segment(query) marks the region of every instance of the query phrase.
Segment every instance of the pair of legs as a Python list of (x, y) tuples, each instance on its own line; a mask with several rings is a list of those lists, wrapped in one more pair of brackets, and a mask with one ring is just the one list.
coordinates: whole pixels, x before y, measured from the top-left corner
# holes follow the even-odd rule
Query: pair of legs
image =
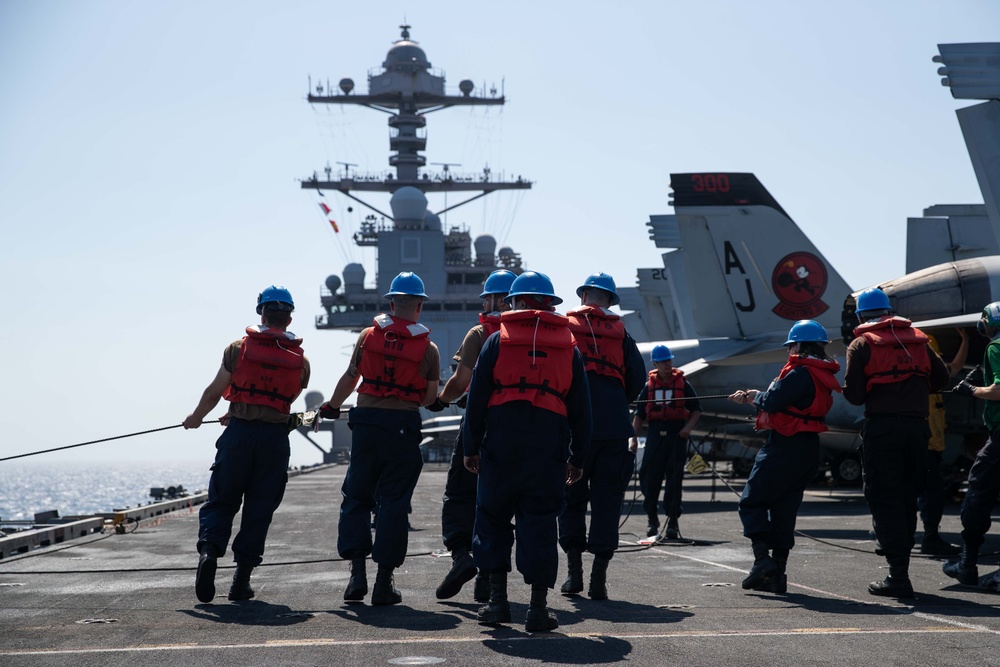
[(926, 465), (927, 447), (930, 431), (925, 419), (901, 416), (872, 416), (866, 419), (862, 432), (862, 453), (864, 492), (872, 517), (873, 527), (879, 546), (877, 553), (884, 556), (889, 566), (890, 574), (884, 581), (870, 583), (868, 589), (871, 594), (895, 597), (912, 597), (913, 593), (908, 574), (910, 553), (914, 545), (918, 511), (917, 500), (922, 491)]
[[(628, 449), (627, 438), (615, 439), (593, 440), (586, 453), (582, 479), (566, 489), (566, 505), (558, 519), (560, 547), (568, 554), (569, 577), (562, 587), (562, 593), (573, 594), (583, 591), (582, 566), (582, 553), (589, 550), (595, 557), (589, 595), (596, 599), (606, 599), (606, 568), (618, 546), (621, 511), (626, 489), (634, 468), (634, 456)], [(586, 521), (588, 503), (590, 507), (590, 530), (588, 535)]]
[(659, 527), (658, 505), (660, 504), (660, 493), (663, 489), (662, 508), (668, 519), (668, 537), (674, 538), (679, 537), (677, 522), (682, 512), (682, 486), (687, 454), (687, 440), (679, 437), (678, 432), (683, 426), (683, 422), (667, 422), (655, 421), (650, 423), (640, 473), (640, 486), (644, 497), (643, 508), (647, 514), (650, 536), (655, 535)]
[(771, 430), (768, 440), (758, 453), (744, 489), (738, 508), (745, 535), (751, 540), (755, 560), (749, 576), (743, 582), (743, 588), (783, 593), (786, 589), (786, 567), (789, 554), (794, 545), (794, 530), (805, 487), (815, 475), (820, 457), (819, 434), (808, 432), (785, 437)]
[(943, 572), (967, 585), (978, 585), (984, 590), (1000, 593), (1000, 570), (984, 577), (980, 580), (978, 576), (978, 552), (991, 526), (991, 513), (1000, 489), (1000, 430), (992, 431), (986, 443), (979, 451), (969, 472), (968, 481), (968, 490), (961, 506), (960, 512), (963, 529), (962, 534), (963, 544), (961, 560), (945, 564)]
[[(340, 557), (351, 561), (352, 577), (344, 599), (361, 600), (367, 592), (367, 582), (363, 566), (369, 553), (379, 568), (373, 599), (374, 604), (393, 604), (402, 600), (392, 581), (392, 571), (404, 563), (408, 542), (408, 510), (422, 466), (420, 450), (420, 421), (418, 412), (367, 408), (352, 408), (351, 415), (352, 443), (350, 464), (343, 484), (337, 546)], [(370, 518), (378, 502), (373, 542)]]
[(290, 452), (287, 425), (232, 418), (216, 445), (217, 451), (208, 490), (208, 500), (199, 510), (199, 533), (197, 548), (201, 556), (196, 583), (196, 592), (202, 603), (214, 599), (216, 558), (224, 554), (228, 546), (235, 516), (243, 506), (240, 528), (232, 544), (237, 571), (230, 599), (247, 599), (254, 596), (249, 586), (250, 571), (262, 562), (267, 533), (274, 513), (282, 500), (287, 480), (287, 470)]

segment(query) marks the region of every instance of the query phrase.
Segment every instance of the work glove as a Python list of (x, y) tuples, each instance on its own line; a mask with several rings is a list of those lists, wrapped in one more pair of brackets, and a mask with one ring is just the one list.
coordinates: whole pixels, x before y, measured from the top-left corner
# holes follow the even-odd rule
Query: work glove
[(319, 407), (319, 414), (322, 418), (327, 419), (334, 420), (339, 418), (340, 414), (339, 408), (333, 408), (327, 401)]
[(974, 397), (974, 392), (975, 386), (964, 380), (951, 389), (952, 393), (964, 396), (970, 397)]
[(968, 383), (974, 386), (983, 386), (984, 377), (982, 371), (981, 365), (977, 365), (964, 377), (964, 382)]
[(442, 401), (439, 397), (436, 397), (434, 402), (424, 407), (431, 412), (440, 412), (444, 410), (447, 404)]

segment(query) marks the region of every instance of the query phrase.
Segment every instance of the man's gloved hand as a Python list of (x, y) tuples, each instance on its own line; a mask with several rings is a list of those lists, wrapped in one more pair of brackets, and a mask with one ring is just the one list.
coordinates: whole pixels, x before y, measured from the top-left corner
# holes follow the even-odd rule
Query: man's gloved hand
[(974, 392), (975, 386), (964, 380), (951, 389), (952, 393), (958, 394), (963, 396), (974, 397)]
[(982, 386), (984, 378), (981, 366), (977, 365), (965, 376), (964, 381), (974, 386)]
[(333, 408), (329, 402), (324, 402), (319, 409), (319, 416), (325, 419), (335, 420), (339, 418), (340, 414), (339, 408)]
[(440, 397), (436, 397), (434, 402), (424, 407), (431, 412), (440, 412), (444, 410), (447, 404), (441, 401)]

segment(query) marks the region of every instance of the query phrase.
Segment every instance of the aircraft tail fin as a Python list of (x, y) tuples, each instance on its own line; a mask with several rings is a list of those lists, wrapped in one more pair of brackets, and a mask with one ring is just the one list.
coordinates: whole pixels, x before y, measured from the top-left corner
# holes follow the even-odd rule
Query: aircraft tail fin
[(752, 173), (671, 173), (672, 203), (686, 266), (692, 316), (695, 332), (699, 337), (750, 337), (786, 330), (798, 319), (813, 319), (824, 325), (833, 337), (839, 331), (843, 299), (852, 292), (847, 284)]

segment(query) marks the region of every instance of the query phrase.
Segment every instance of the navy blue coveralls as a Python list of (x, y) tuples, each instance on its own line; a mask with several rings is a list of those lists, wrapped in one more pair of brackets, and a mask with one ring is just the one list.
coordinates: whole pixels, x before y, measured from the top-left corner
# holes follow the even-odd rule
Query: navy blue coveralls
[[(643, 506), (651, 526), (659, 527), (657, 504), (663, 488), (662, 507), (667, 518), (678, 519), (682, 513), (682, 485), (687, 456), (687, 440), (679, 437), (679, 433), (686, 423), (685, 419), (671, 420), (653, 420), (649, 422), (640, 473), (640, 487), (644, 497)], [(647, 420), (647, 403), (641, 402), (649, 399), (648, 384), (644, 385), (638, 397), (637, 415), (643, 420)], [(684, 401), (684, 407), (690, 412), (700, 411), (700, 402), (695, 398)], [(696, 393), (690, 383), (684, 380), (684, 393), (685, 397), (695, 397)]]
[[(643, 359), (632, 337), (626, 333), (623, 343), (624, 353), (625, 385), (616, 378), (589, 371), (587, 375), (592, 409), (593, 429), (591, 444), (585, 454), (582, 478), (575, 484), (566, 488), (566, 507), (559, 516), (559, 542), (564, 551), (588, 551), (595, 555), (610, 559), (618, 546), (618, 527), (625, 493), (633, 472), (635, 455), (628, 449), (628, 441), (635, 433), (630, 420), (629, 403), (645, 384), (646, 373)], [(591, 521), (589, 537), (586, 528), (586, 515), (588, 500), (591, 508)]]
[(262, 562), (266, 537), (273, 515), (282, 500), (287, 481), (287, 471), (290, 454), (287, 424), (232, 418), (216, 444), (217, 451), (208, 490), (208, 499), (199, 512), (199, 552), (204, 544), (212, 544), (219, 555), (224, 553), (231, 534), (234, 517), (243, 505), (240, 529), (232, 544), (234, 562), (255, 567)]
[[(413, 492), (421, 471), (423, 462), (419, 447), (421, 439), (421, 419), (418, 411), (363, 407), (353, 407), (349, 413), (349, 424), (352, 431), (352, 439), (350, 464), (343, 484), (337, 546), (340, 557), (347, 560), (371, 556), (376, 564), (397, 568), (404, 563), (408, 540), (408, 512)], [(377, 502), (374, 546), (372, 540), (371, 517)]]
[(583, 467), (585, 453), (591, 437), (591, 405), (586, 375), (580, 353), (574, 349), (572, 383), (566, 398), (567, 417), (536, 407), (527, 401), (514, 401), (487, 408), (493, 388), (493, 370), (499, 354), (499, 333), (493, 333), (485, 344), (473, 374), (462, 437), (466, 456), (480, 456), (475, 533), (472, 546), (475, 563), (481, 573), (511, 572), (511, 549), (517, 532), (516, 565), (526, 584), (554, 587), (558, 568), (557, 517), (564, 504), (567, 461), (577, 467)]
[[(757, 454), (738, 506), (739, 515), (744, 528), (744, 534), (753, 544), (765, 543), (774, 551), (789, 551), (794, 545), (794, 533), (797, 514), (806, 486), (816, 475), (821, 456), (818, 432), (800, 432), (790, 436), (784, 436), (770, 429), (766, 442)], [(753, 403), (758, 410), (772, 414), (789, 407), (803, 411), (813, 403), (816, 391), (814, 382), (806, 367), (795, 367), (783, 378), (772, 383), (767, 390), (758, 394)]]

